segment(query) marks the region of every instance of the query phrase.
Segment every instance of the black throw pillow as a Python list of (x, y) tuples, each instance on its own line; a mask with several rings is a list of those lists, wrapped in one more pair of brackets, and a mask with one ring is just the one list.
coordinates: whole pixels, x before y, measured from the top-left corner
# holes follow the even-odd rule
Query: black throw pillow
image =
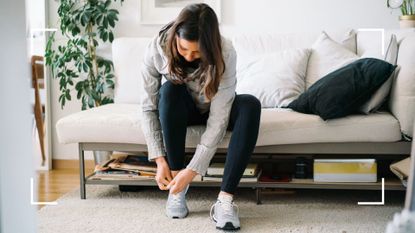
[(397, 66), (379, 59), (371, 58), (364, 58), (356, 61), (348, 65), (326, 75), (315, 83), (295, 100), (288, 105), (288, 107), (298, 112), (310, 114), (317, 114), (324, 120), (343, 117), (352, 113), (357, 112), (359, 107), (369, 100), (372, 95), (392, 74)]

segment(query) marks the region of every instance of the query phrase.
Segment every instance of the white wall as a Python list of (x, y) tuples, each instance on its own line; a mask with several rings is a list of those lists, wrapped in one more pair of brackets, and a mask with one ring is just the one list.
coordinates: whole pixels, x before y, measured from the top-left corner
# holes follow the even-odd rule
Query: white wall
[[(312, 32), (324, 30), (331, 31), (340, 31), (352, 28), (388, 28), (386, 29), (398, 28), (398, 11), (393, 12), (386, 7), (386, 0), (300, 0), (294, 1), (272, 0), (222, 0), (222, 22), (221, 27), (222, 33), (226, 36), (230, 36), (242, 33), (258, 33), (262, 32), (275, 33), (304, 32)], [(148, 26), (140, 25), (139, 18), (139, 0), (126, 0), (122, 7), (118, 7), (120, 12), (120, 20), (117, 25), (116, 32), (116, 37), (124, 37), (153, 36), (161, 26)], [(66, 106), (64, 110), (61, 110), (58, 101), (58, 86), (55, 80), (52, 101), (52, 125), (55, 125), (58, 119), (74, 112), (80, 111), (80, 104), (74, 100)], [(76, 145), (62, 145), (57, 142), (56, 133), (54, 130), (53, 135), (53, 157), (56, 159), (77, 159), (77, 149)], [(56, 14), (57, 6), (55, 1), (50, 0), (51, 10), (49, 8), (51, 23), (57, 22), (57, 16)], [(102, 52), (108, 54), (108, 47), (103, 46)], [(92, 158), (91, 154), (87, 154), (85, 158)]]
[(45, 48), (45, 37), (43, 32), (38, 30), (39, 29), (45, 28), (45, 0), (26, 0), (27, 6), (26, 8), (27, 22), (29, 33), (30, 40), (29, 41), (29, 56), (34, 55), (43, 55)]

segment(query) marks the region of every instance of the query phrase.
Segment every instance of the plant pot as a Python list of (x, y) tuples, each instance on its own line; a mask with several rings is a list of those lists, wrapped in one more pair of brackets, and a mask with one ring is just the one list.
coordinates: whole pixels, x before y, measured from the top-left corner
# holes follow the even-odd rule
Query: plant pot
[(400, 16), (400, 27), (401, 29), (408, 28), (415, 28), (415, 15), (402, 15), (404, 16)]
[(113, 151), (93, 151), (94, 158), (95, 164), (96, 165), (101, 164), (107, 161), (111, 158), (112, 152)]

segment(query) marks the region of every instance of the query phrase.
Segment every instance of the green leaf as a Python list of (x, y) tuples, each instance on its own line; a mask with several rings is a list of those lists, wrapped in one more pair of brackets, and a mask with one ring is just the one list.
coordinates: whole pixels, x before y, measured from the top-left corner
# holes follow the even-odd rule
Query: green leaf
[(108, 21), (107, 17), (104, 16), (103, 19), (103, 26), (106, 30), (108, 27)]
[(81, 25), (85, 27), (88, 23), (89, 19), (88, 21), (88, 16), (86, 14), (82, 14), (81, 21)]
[(104, 32), (102, 36), (103, 43), (104, 42), (106, 42), (108, 38), (108, 33), (106, 32)]
[(92, 63), (89, 59), (85, 61), (85, 62), (90, 70), (91, 68), (92, 70)]
[[(59, 82), (60, 86), (60, 90), (64, 89), (66, 86), (66, 78), (64, 75), (60, 80)], [(63, 76), (63, 73), (62, 74)]]
[(93, 108), (95, 103), (93, 98), (90, 96), (88, 98), (88, 106), (89, 108)]
[(79, 90), (77, 93), (77, 99), (80, 99), (82, 94), (82, 90)]
[(100, 14), (96, 17), (96, 23), (98, 24), (102, 24), (103, 16), (104, 15)]
[(118, 15), (119, 13), (119, 11), (115, 9), (109, 9), (108, 12), (109, 14)]
[(66, 101), (65, 96), (66, 95), (62, 94), (61, 95), (59, 98), (59, 102), (61, 103), (61, 106), (62, 110), (65, 105), (65, 99)]
[(80, 31), (79, 27), (76, 26), (71, 29), (72, 36), (75, 36), (80, 33)]
[(82, 90), (84, 83), (84, 81), (80, 81), (76, 83), (78, 84), (75, 85), (75, 90), (79, 91)]
[(104, 97), (101, 103), (102, 103), (102, 105), (113, 103), (114, 103), (113, 99), (112, 99), (108, 97)]
[(106, 78), (107, 80), (107, 81), (114, 78), (116, 76), (113, 74), (107, 74)]
[(108, 21), (109, 25), (113, 28), (115, 27), (115, 20), (112, 18), (108, 17)]
[(111, 2), (111, 0), (106, 0), (105, 5), (106, 9), (107, 8), (110, 6)]
[(109, 85), (113, 85), (115, 83), (111, 80), (106, 80), (106, 83)]
[(111, 65), (108, 63), (106, 63), (105, 68), (105, 73), (109, 73), (111, 70)]
[(85, 96), (82, 96), (82, 108), (80, 109), (85, 110), (87, 109), (87, 105), (86, 101)]
[(109, 41), (112, 42), (113, 42), (114, 38), (114, 36), (112, 32), (109, 32)]
[(86, 73), (88, 70), (88, 65), (85, 63), (84, 62), (82, 68), (83, 66), (83, 71)]
[(91, 90), (91, 94), (92, 98), (96, 100), (100, 99), (98, 94), (96, 90)]
[(67, 100), (68, 99), (70, 102), (71, 98), (70, 91), (71, 90), (67, 89), (65, 95)]
[(97, 89), (98, 93), (103, 94), (104, 92), (104, 83), (103, 82), (98, 85), (98, 91)]

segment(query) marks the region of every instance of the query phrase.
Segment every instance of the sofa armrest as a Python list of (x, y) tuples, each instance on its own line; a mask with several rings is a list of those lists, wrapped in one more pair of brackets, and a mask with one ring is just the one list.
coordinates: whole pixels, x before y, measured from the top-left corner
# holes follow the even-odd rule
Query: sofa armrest
[(413, 131), (415, 111), (415, 33), (413, 33), (403, 38), (399, 44), (399, 50), (397, 64), (401, 67), (400, 71), (393, 82), (389, 102), (389, 108), (392, 114), (399, 120), (402, 133), (410, 137), (413, 137)]

